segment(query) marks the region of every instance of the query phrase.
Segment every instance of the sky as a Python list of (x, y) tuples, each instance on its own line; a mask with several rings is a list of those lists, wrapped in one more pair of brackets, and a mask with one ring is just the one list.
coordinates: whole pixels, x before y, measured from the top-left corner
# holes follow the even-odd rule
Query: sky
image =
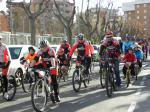
[[(114, 6), (112, 7), (117, 8), (122, 6), (122, 3), (127, 2), (131, 2), (135, 0), (112, 0), (114, 2)], [(2, 10), (6, 11), (6, 0), (0, 0), (1, 1), (3, 2), (0, 2), (0, 12)], [(96, 4), (98, 0), (90, 0), (90, 7), (94, 7)], [(79, 8), (79, 10), (81, 10), (81, 6), (82, 2), (81, 4), (82, 0), (74, 0), (76, 1), (76, 6), (80, 7)], [(111, 0), (103, 0), (104, 1), (103, 5), (106, 6), (107, 6), (107, 2)], [(84, 1), (84, 5), (83, 7), (85, 10), (86, 6), (87, 0), (83, 0)], [(16, 1), (20, 2), (18, 1), (22, 1), (24, 0), (14, 0)], [(24, 1), (29, 1), (30, 0), (26, 0)]]

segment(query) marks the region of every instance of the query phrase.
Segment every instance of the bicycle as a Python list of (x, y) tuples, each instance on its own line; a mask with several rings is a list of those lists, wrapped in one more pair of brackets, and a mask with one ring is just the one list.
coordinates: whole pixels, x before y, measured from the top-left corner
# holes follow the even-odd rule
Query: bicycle
[(138, 78), (137, 77), (140, 71), (141, 71), (140, 67), (138, 63), (141, 63), (142, 60), (138, 59), (140, 60), (137, 60), (136, 64), (135, 62), (135, 75), (136, 81)]
[(105, 87), (106, 73), (105, 62), (103, 61), (104, 62), (99, 62), (100, 70), (99, 69), (100, 82), (102, 88), (106, 88)]
[(68, 73), (68, 67), (66, 66), (61, 66), (58, 70), (58, 75), (57, 78), (59, 83), (61, 79), (62, 79), (65, 81), (63, 82), (68, 81), (69, 74)]
[[(10, 75), (7, 76), (8, 82), (7, 92), (8, 96), (6, 98), (4, 95), (7, 93), (5, 91), (4, 80), (2, 77), (2, 73), (0, 73), (0, 92), (2, 92), (3, 96), (3, 98), (8, 101), (11, 101), (14, 97), (16, 93), (16, 81), (14, 76)], [(9, 65), (4, 66), (4, 63), (0, 63), (0, 68), (5, 68), (7, 66), (8, 68)]]
[(114, 68), (115, 70), (114, 65), (115, 58), (106, 58), (105, 63), (106, 75), (105, 82), (105, 86), (108, 98), (109, 97), (111, 97), (113, 93), (113, 89), (114, 91), (116, 89), (115, 84), (115, 75)]
[[(89, 85), (90, 79), (89, 74), (86, 74), (85, 71), (85, 65), (84, 67), (81, 63), (77, 63), (76, 66), (76, 68), (73, 73), (72, 82), (73, 88), (75, 92), (79, 92), (81, 87), (81, 83), (83, 82), (85, 88), (86, 87)], [(77, 88), (76, 86), (77, 84)]]
[(23, 66), (24, 64), (25, 72), (21, 77), (21, 82), (22, 88), (25, 93), (30, 93), (31, 91), (31, 89), (37, 78), (35, 74), (32, 72), (30, 73), (28, 72), (29, 62), (25, 61), (24, 63), (21, 59), (20, 62)]
[(131, 77), (131, 72), (130, 65), (131, 67), (131, 62), (126, 62), (125, 65), (127, 68), (125, 76), (126, 88), (129, 86), (131, 79), (130, 81)]
[(53, 93), (53, 88), (51, 84), (51, 82), (50, 69), (45, 69), (46, 68), (42, 69), (32, 69), (28, 71), (33, 71), (35, 74), (35, 72), (38, 73), (38, 79), (33, 86), (32, 90), (31, 91), (31, 99), (32, 105), (35, 110), (39, 112), (41, 112), (45, 110), (45, 107), (47, 103), (48, 98), (48, 94), (50, 94), (51, 101), (54, 103), (55, 101)]

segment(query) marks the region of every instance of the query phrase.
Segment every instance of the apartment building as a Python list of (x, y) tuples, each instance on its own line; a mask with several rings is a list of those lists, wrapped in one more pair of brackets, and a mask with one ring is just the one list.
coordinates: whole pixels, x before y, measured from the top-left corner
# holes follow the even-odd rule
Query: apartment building
[(122, 7), (123, 7), (123, 10), (125, 15), (125, 19), (126, 21), (131, 20), (136, 20), (141, 23), (144, 27), (144, 36), (150, 36), (150, 18), (149, 20), (150, 16), (150, 12), (149, 14), (150, 6), (150, 0), (135, 0), (134, 2), (124, 3)]

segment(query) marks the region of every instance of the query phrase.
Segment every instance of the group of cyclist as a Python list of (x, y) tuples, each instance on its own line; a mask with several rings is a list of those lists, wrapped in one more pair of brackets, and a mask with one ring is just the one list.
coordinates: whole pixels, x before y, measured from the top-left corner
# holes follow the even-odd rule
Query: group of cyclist
[[(58, 68), (61, 68), (63, 66), (69, 67), (71, 58), (76, 49), (77, 49), (77, 58), (76, 63), (80, 63), (84, 65), (86, 69), (85, 71), (87, 75), (88, 73), (89, 75), (89, 70), (94, 52), (93, 44), (85, 39), (84, 34), (80, 34), (79, 33), (77, 42), (71, 47), (71, 45), (65, 39), (62, 43), (57, 53), (57, 55), (54, 49), (52, 48), (47, 40), (42, 40), (39, 44), (39, 51), (35, 53), (35, 49), (33, 47), (29, 47), (29, 54), (24, 58), (24, 62), (25, 61), (29, 60), (30, 64), (29, 65), (30, 68), (50, 68), (50, 72), (52, 81), (52, 85), (54, 89), (54, 97), (56, 102), (60, 102), (59, 91), (59, 86), (57, 80)], [(109, 57), (113, 57), (115, 59), (114, 64), (115, 66), (116, 84), (118, 87), (121, 86), (121, 81), (119, 67), (120, 59), (124, 62), (132, 62), (131, 67), (130, 65), (132, 75), (135, 75), (134, 70), (134, 66), (135, 62), (138, 62), (140, 69), (142, 66), (142, 62), (143, 54), (141, 48), (141, 46), (132, 42), (130, 42), (128, 37), (126, 37), (126, 41), (122, 43), (121, 47), (119, 41), (115, 40), (113, 37), (113, 32), (109, 31), (108, 33), (107, 31), (100, 47), (99, 53), (100, 57), (100, 62), (104, 61), (103, 60), (103, 57), (105, 57), (106, 53), (105, 54), (106, 49), (111, 49), (107, 51), (107, 53)], [(3, 61), (6, 65), (9, 61), (8, 52), (6, 46), (7, 45), (2, 44), (1, 39), (2, 38), (0, 35), (0, 65)], [(7, 87), (7, 79), (6, 77), (8, 66), (6, 68), (2, 68), (2, 75), (5, 80), (6, 84), (6, 89)], [(123, 74), (126, 74), (127, 69), (124, 65), (123, 70)], [(122, 50), (123, 52), (124, 55), (122, 55)]]

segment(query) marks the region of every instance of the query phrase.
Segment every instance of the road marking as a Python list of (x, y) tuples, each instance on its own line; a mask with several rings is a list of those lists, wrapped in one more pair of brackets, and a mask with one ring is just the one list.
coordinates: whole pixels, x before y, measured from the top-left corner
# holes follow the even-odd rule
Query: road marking
[(128, 112), (134, 112), (136, 106), (136, 102), (134, 102), (136, 101), (132, 102), (129, 108), (128, 107)]
[(141, 81), (140, 84), (140, 86), (144, 86), (144, 81)]

